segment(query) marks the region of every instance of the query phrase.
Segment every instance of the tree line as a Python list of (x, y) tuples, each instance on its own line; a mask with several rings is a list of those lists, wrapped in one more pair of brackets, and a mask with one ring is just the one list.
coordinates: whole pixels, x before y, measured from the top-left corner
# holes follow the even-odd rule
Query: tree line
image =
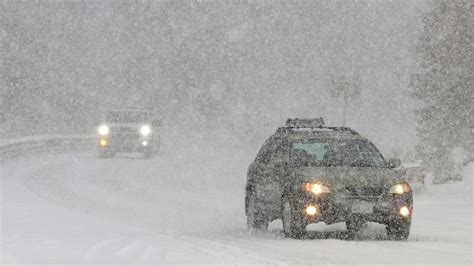
[(418, 41), (416, 53), (418, 65), (418, 71), (412, 76), (411, 85), (414, 98), (420, 102), (416, 111), (417, 123), (417, 133), (419, 140), (417, 151), (429, 169), (433, 171), (435, 182), (441, 183), (450, 180), (462, 180), (461, 163), (473, 162), (474, 150), (474, 88), (473, 79), (474, 67), (474, 41), (473, 37), (474, 25), (474, 2), (467, 0), (459, 0), (455, 1), (431, 1), (431, 9), (423, 15), (424, 29)]

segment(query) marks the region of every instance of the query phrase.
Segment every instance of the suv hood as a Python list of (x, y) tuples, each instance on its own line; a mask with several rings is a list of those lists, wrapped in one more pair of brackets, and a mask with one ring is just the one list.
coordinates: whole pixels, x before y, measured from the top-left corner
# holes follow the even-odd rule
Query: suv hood
[(320, 182), (328, 186), (332, 190), (336, 190), (344, 189), (348, 187), (388, 187), (394, 183), (401, 182), (402, 173), (394, 169), (384, 168), (360, 167), (306, 167), (304, 168), (299, 168), (294, 170), (295, 182), (302, 184), (306, 182)]

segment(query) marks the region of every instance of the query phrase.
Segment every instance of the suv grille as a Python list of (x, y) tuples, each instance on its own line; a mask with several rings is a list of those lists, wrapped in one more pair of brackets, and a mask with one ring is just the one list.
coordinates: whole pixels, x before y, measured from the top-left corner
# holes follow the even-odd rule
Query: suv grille
[(383, 187), (359, 187), (347, 186), (349, 187), (345, 187), (346, 193), (347, 196), (358, 197), (369, 197), (378, 196), (382, 195), (383, 191)]

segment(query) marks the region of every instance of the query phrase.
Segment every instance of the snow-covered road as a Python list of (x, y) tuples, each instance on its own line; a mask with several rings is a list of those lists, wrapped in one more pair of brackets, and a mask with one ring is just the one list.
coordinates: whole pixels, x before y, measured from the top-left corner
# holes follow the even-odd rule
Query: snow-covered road
[(220, 263), (224, 262), (243, 263), (283, 262), (322, 263), (417, 263), (472, 264), (473, 247), (472, 242), (472, 180), (474, 176), (473, 167), (466, 169), (466, 182), (429, 187), (426, 192), (415, 197), (412, 231), (408, 241), (396, 242), (387, 240), (383, 226), (371, 223), (358, 240), (344, 240), (345, 228), (341, 223), (332, 226), (312, 225), (306, 240), (285, 239), (282, 235), (280, 221), (272, 222), (269, 232), (252, 234), (247, 231), (243, 209), (243, 190), (247, 165), (253, 155), (246, 153), (205, 153), (213, 156), (198, 154), (161, 154), (159, 158), (148, 160), (125, 157), (103, 160), (96, 159), (94, 154), (83, 153), (69, 154), (45, 154), (0, 164), (1, 200), (1, 263)]

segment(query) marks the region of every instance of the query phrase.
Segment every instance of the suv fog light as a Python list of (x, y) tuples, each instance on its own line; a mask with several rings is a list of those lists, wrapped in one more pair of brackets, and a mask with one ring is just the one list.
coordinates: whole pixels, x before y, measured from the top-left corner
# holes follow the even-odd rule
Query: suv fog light
[(317, 214), (318, 211), (316, 207), (311, 205), (307, 207), (305, 211), (306, 213), (307, 214), (312, 216), (316, 214)]
[(407, 207), (403, 207), (401, 208), (400, 209), (400, 215), (404, 216), (405, 217), (409, 216), (410, 212), (410, 211)]
[(142, 141), (142, 145), (145, 146), (149, 145), (148, 144), (148, 142), (146, 141)]
[(108, 145), (108, 143), (106, 139), (101, 139), (99, 143), (101, 147), (104, 147)]

